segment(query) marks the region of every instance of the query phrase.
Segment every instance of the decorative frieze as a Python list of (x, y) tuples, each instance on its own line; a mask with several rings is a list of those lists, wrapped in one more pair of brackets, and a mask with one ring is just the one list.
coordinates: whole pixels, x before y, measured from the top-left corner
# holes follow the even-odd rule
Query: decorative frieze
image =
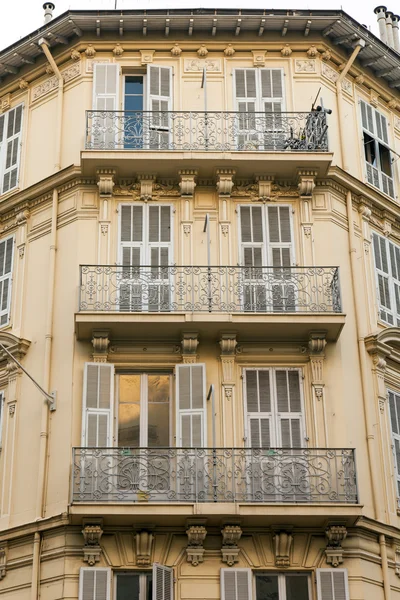
[(178, 173), (180, 177), (179, 187), (181, 192), (181, 196), (193, 197), (196, 184), (196, 179), (198, 174), (198, 170), (180, 170)]
[(238, 543), (242, 535), (242, 528), (238, 525), (225, 525), (221, 531), (222, 537), (222, 546), (221, 548), (222, 562), (226, 563), (229, 566), (233, 566), (239, 560), (238, 555), (240, 551)]
[(295, 72), (298, 73), (316, 73), (316, 62), (315, 60), (307, 59), (296, 59), (295, 62)]
[(235, 177), (235, 171), (231, 169), (218, 169), (216, 173), (217, 177), (217, 183), (216, 185), (219, 196), (230, 196), (234, 185), (233, 180), (234, 175)]
[(198, 566), (198, 564), (203, 562), (204, 558), (204, 549), (203, 544), (207, 534), (207, 531), (204, 525), (200, 524), (191, 524), (186, 531), (188, 539), (188, 544), (186, 550), (187, 557), (187, 561), (194, 566)]
[(101, 550), (100, 541), (103, 534), (102, 522), (101, 521), (97, 523), (89, 522), (84, 523), (84, 526), (82, 530), (82, 534), (84, 538), (83, 556), (83, 560), (89, 564), (89, 566), (93, 566), (100, 561)]
[(327, 527), (325, 532), (328, 542), (325, 551), (326, 558), (326, 562), (334, 567), (338, 567), (343, 561), (343, 552), (342, 543), (345, 539), (347, 535), (347, 530), (345, 526), (341, 525), (331, 525)]
[(152, 563), (152, 551), (154, 543), (154, 535), (150, 531), (146, 530), (142, 530), (135, 533), (136, 560), (136, 565), (142, 567), (149, 567)]
[[(46, 95), (52, 91), (58, 88), (59, 84), (58, 76), (54, 75), (48, 79), (40, 84), (36, 86), (32, 89), (32, 101), (37, 100)], [(81, 62), (76, 62), (61, 71), (61, 75), (65, 84), (77, 77), (81, 74)]]
[(273, 537), (273, 546), (275, 562), (275, 567), (286, 568), (290, 566), (290, 556), (293, 539), (292, 535), (290, 530), (280, 530), (282, 531), (277, 531)]
[(97, 174), (98, 180), (97, 185), (99, 189), (99, 193), (100, 197), (108, 197), (112, 196), (115, 183), (114, 179), (116, 175), (116, 171), (113, 169), (98, 169)]
[(204, 68), (205, 68), (207, 72), (222, 72), (222, 64), (220, 59), (204, 59), (199, 58), (195, 59), (184, 59), (184, 72), (203, 72)]
[(8, 543), (7, 541), (0, 543), (0, 580), (2, 580), (6, 575), (7, 568), (8, 548)]

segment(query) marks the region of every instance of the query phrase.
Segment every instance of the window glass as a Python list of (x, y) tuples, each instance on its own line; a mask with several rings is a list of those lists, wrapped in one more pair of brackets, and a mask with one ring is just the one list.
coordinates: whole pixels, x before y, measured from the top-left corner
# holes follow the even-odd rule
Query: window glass
[(301, 575), (291, 576), (287, 575), (285, 579), (286, 579), (286, 600), (308, 600), (308, 575)]
[(140, 447), (140, 398), (141, 380), (140, 375), (120, 375), (119, 380), (119, 400), (118, 423), (118, 442), (119, 446), (136, 447)]
[(281, 600), (279, 597), (278, 579), (278, 575), (258, 575), (256, 578), (256, 596), (257, 600)]
[(139, 595), (139, 574), (122, 574), (117, 576), (117, 600), (140, 600)]
[(169, 412), (170, 390), (170, 375), (148, 375), (148, 447), (165, 447), (169, 446)]

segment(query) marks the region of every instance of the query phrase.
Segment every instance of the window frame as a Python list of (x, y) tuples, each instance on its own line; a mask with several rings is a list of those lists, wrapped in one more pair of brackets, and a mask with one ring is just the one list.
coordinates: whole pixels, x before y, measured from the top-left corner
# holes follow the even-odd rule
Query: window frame
[[(25, 107), (24, 102), (20, 102), (3, 113), (0, 116), (4, 117), (3, 140), (0, 144), (0, 197), (3, 195), (8, 194), (12, 191), (18, 189), (19, 187), (21, 168), (22, 146), (22, 142), (24, 130), (24, 109)], [(15, 110), (21, 106), (21, 127), (18, 135), (19, 139), (17, 158), (16, 166), (17, 170), (17, 177), (15, 186), (9, 188), (7, 191), (3, 192), (4, 178), (6, 169), (7, 149), (7, 137), (8, 121), (10, 113)]]
[[(147, 600), (147, 582), (149, 575), (152, 579), (153, 575), (152, 570), (144, 571), (129, 570), (125, 570), (119, 571), (116, 570), (112, 572), (113, 577), (112, 594), (114, 599), (118, 600), (117, 591), (117, 583), (118, 577), (130, 576), (135, 575), (139, 577), (139, 596), (138, 600)], [(142, 588), (143, 584), (143, 581), (147, 581), (144, 589)]]
[[(393, 275), (392, 260), (390, 253), (390, 248), (389, 244), (391, 244), (400, 251), (400, 245), (374, 231), (373, 230), (371, 237), (371, 243), (373, 255), (373, 265), (375, 276), (376, 298), (378, 309), (378, 321), (390, 327), (396, 327), (398, 320), (400, 323), (400, 312), (397, 312), (397, 302), (396, 298), (395, 285), (400, 286), (400, 279), (398, 284), (395, 283), (395, 279)], [(388, 273), (385, 273), (383, 269), (378, 269), (376, 265), (377, 259), (374, 244), (374, 236), (385, 243), (388, 266)], [(379, 274), (382, 277), (387, 279), (388, 285), (390, 304), (390, 309), (381, 304), (379, 289)], [(383, 317), (381, 312), (385, 312), (393, 317), (393, 323)], [(381, 270), (383, 274), (380, 273)]]
[(0, 275), (0, 284), (7, 279), (9, 279), (8, 295), (7, 302), (7, 307), (4, 311), (0, 309), (0, 321), (3, 314), (9, 315), (7, 321), (3, 324), (0, 323), (0, 329), (4, 328), (9, 326), (11, 322), (11, 308), (13, 289), (13, 276), (15, 253), (15, 235), (10, 235), (0, 239), (0, 244), (5, 243), (6, 244), (8, 240), (12, 239), (12, 253), (10, 269), (9, 273), (5, 275)]
[[(399, 433), (396, 434), (393, 430), (392, 423), (392, 418), (389, 395), (393, 394), (396, 399), (396, 396), (400, 398), (400, 393), (391, 387), (387, 387), (386, 391), (389, 413), (390, 435), (392, 454), (393, 463), (392, 464), (392, 471), (394, 476), (395, 484), (395, 494), (398, 508), (400, 508), (400, 464), (398, 464), (396, 454), (396, 440), (400, 443), (400, 414), (397, 422), (399, 429)], [(398, 408), (395, 405), (396, 413)]]
[(279, 596), (278, 600), (286, 600), (286, 577), (290, 577), (307, 576), (308, 590), (308, 600), (313, 600), (312, 585), (311, 577), (312, 573), (309, 571), (304, 572), (298, 571), (289, 572), (279, 571), (270, 571), (265, 570), (261, 571), (253, 572), (253, 591), (254, 599), (258, 600), (257, 595), (256, 581), (258, 576), (267, 575), (274, 576), (278, 576), (278, 592)]
[[(281, 111), (282, 113), (286, 112), (286, 90), (285, 79), (286, 75), (284, 67), (276, 67), (271, 66), (267, 67), (236, 67), (232, 69), (233, 100), (234, 110), (235, 112), (239, 112), (238, 103), (242, 101), (248, 101), (251, 99), (238, 97), (236, 93), (236, 70), (253, 71), (255, 72), (256, 94), (254, 98), (255, 112), (264, 113), (263, 106), (265, 102), (275, 102), (279, 101), (281, 105)], [(262, 96), (262, 90), (261, 71), (270, 71), (272, 70), (277, 70), (281, 71), (282, 91), (282, 95), (281, 99), (271, 97), (269, 98)]]

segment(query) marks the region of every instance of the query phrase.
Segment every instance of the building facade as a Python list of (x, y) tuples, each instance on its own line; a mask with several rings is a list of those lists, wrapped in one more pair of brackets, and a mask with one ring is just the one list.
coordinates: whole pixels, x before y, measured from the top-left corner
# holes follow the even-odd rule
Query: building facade
[[(387, 600), (400, 598), (400, 65), (397, 17), (378, 6), (381, 40), (342, 11), (173, 10), (169, 11), (72, 11), (51, 19), (52, 5), (47, 2), (45, 26), (0, 53), (0, 380), (1, 402), (0, 505), (0, 596), (8, 600)], [(27, 373), (48, 393), (37, 390)]]

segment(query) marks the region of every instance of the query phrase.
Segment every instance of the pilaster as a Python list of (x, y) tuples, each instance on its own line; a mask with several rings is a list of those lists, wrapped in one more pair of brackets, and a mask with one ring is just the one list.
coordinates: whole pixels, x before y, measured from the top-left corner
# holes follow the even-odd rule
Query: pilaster
[(311, 372), (311, 378), (315, 427), (315, 443), (317, 447), (324, 447), (328, 445), (328, 435), (326, 419), (325, 394), (324, 371), (324, 367), (326, 339), (326, 331), (310, 332), (309, 343), (308, 341)]
[(97, 171), (99, 194), (100, 199), (99, 208), (98, 253), (98, 264), (109, 264), (110, 260), (110, 204), (115, 184), (116, 171), (113, 169), (98, 169)]
[(317, 171), (307, 170), (298, 170), (298, 188), (300, 199), (300, 219), (302, 234), (303, 256), (304, 264), (315, 265), (315, 260), (314, 254), (313, 227), (312, 202), (312, 197), (315, 186), (315, 179), (317, 175)]
[(14, 292), (14, 301), (15, 305), (12, 310), (12, 318), (13, 330), (16, 335), (20, 335), (22, 330), (23, 310), (23, 303), (25, 296), (25, 270), (26, 260), (28, 221), (30, 214), (29, 210), (24, 210), (16, 215), (15, 221), (18, 228), (16, 236), (16, 249), (14, 261), (15, 268), (14, 269), (14, 283), (15, 287)]
[(235, 416), (235, 361), (237, 341), (236, 336), (236, 332), (223, 332), (219, 342), (221, 352), (220, 356), (222, 375), (221, 379), (222, 385), (222, 392), (221, 396), (224, 433), (223, 445), (233, 446), (237, 444), (235, 425), (236, 421)]

